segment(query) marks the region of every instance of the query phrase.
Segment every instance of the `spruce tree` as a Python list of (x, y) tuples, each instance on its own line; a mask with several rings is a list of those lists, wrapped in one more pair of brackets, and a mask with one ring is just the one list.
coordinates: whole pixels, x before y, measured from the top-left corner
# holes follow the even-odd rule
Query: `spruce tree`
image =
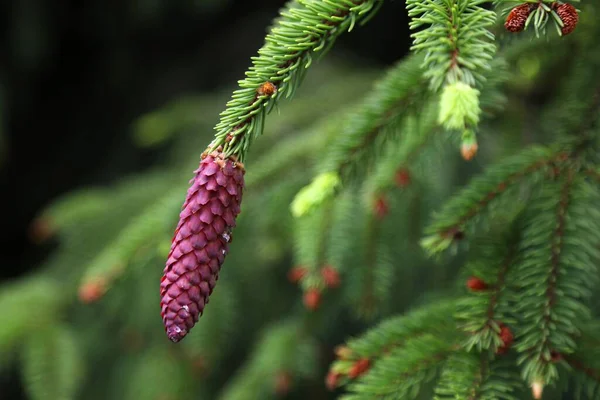
[[(171, 145), (163, 167), (124, 179), (108, 188), (92, 188), (71, 193), (48, 207), (31, 229), (40, 241), (55, 237), (61, 245), (38, 272), (0, 287), (0, 369), (17, 362), (31, 399), (268, 399), (272, 398), (413, 399), (491, 399), (562, 398), (600, 399), (600, 322), (597, 311), (598, 265), (600, 257), (600, 140), (600, 82), (599, 5), (590, 1), (575, 5), (558, 1), (406, 0), (413, 40), (412, 53), (384, 72), (352, 67), (338, 60), (317, 61), (341, 35), (375, 19), (384, 0), (291, 0), (279, 13), (249, 69), (221, 113), (213, 138), (210, 129), (225, 99), (217, 94), (182, 99), (139, 119), (134, 134), (139, 146)], [(186, 178), (201, 159), (185, 199)]]

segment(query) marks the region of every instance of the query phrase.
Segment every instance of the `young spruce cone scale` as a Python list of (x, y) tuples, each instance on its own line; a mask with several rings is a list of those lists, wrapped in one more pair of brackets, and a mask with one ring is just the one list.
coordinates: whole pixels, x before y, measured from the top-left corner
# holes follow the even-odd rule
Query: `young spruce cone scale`
[(533, 4), (525, 3), (520, 5), (513, 8), (510, 12), (506, 20), (504, 25), (507, 30), (513, 33), (520, 32), (524, 30), (528, 17), (535, 7)]
[(563, 27), (561, 29), (562, 35), (567, 35), (573, 32), (577, 25), (579, 18), (578, 12), (574, 6), (570, 4), (566, 3), (562, 3), (555, 2), (551, 5), (563, 23)]
[(218, 149), (210, 153), (204, 153), (200, 165), (193, 178), (180, 214), (180, 219), (175, 232), (160, 287), (162, 316), (167, 335), (172, 342), (178, 342), (185, 336), (198, 320), (214, 288), (231, 239), (231, 231), (239, 214), (244, 184), (244, 166), (233, 157), (226, 158)]

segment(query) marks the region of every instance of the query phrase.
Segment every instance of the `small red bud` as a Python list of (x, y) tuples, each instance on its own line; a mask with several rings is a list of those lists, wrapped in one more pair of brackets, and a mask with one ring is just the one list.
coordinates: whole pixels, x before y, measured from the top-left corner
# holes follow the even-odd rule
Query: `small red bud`
[(411, 176), (409, 170), (405, 168), (401, 168), (396, 172), (395, 177), (395, 182), (398, 187), (402, 188), (408, 186), (411, 182)]
[(297, 266), (292, 268), (288, 271), (288, 272), (287, 276), (289, 281), (293, 283), (298, 283), (307, 273), (308, 272), (306, 268), (301, 266)]
[(340, 378), (342, 374), (333, 371), (329, 371), (326, 377), (325, 382), (327, 389), (331, 391), (335, 390), (338, 385)]
[(528, 17), (535, 7), (534, 5), (525, 3), (515, 7), (511, 10), (507, 18), (504, 27), (510, 32), (515, 33), (523, 31), (525, 27)]
[(320, 304), (321, 298), (321, 293), (316, 289), (310, 289), (304, 293), (303, 300), (305, 307), (310, 310), (316, 310)]
[(79, 288), (78, 294), (80, 301), (87, 304), (98, 301), (105, 293), (107, 289), (107, 281), (103, 278), (96, 278), (82, 284)]
[(467, 281), (467, 285), (466, 283), (467, 288), (474, 292), (481, 291), (488, 289), (488, 286), (486, 282), (485, 282), (481, 279), (477, 277), (471, 276)]
[(382, 195), (375, 200), (374, 208), (374, 212), (377, 218), (382, 219), (386, 216), (389, 210), (389, 206), (387, 200)]
[(348, 377), (352, 379), (354, 379), (364, 374), (369, 369), (371, 364), (369, 359), (368, 358), (364, 358), (355, 362), (348, 372)]
[(474, 157), (477, 153), (478, 149), (478, 145), (475, 141), (471, 143), (463, 143), (461, 147), (461, 154), (464, 160), (469, 161), (474, 158)]
[(578, 12), (574, 6), (570, 4), (566, 3), (561, 4), (557, 2), (552, 3), (552, 7), (556, 12), (559, 17), (563, 23), (563, 27), (561, 29), (562, 35), (567, 35), (574, 31), (577, 25), (579, 18)]
[(266, 95), (267, 96), (272, 96), (277, 90), (277, 88), (272, 82), (268, 81), (264, 83), (257, 89), (257, 94), (260, 96)]
[(335, 268), (330, 265), (325, 265), (321, 270), (321, 274), (327, 287), (332, 288), (337, 288), (340, 284), (340, 277), (339, 273)]
[(503, 343), (503, 345), (497, 349), (496, 354), (503, 354), (507, 352), (511, 346), (514, 340), (514, 338), (513, 334), (509, 328), (505, 325), (502, 323), (500, 323), (500, 331), (499, 336)]

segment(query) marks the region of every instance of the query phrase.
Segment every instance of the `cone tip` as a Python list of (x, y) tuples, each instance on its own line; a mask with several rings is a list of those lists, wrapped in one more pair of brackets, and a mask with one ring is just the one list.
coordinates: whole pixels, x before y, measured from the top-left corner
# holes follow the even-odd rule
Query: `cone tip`
[(180, 340), (184, 338), (187, 333), (187, 330), (176, 325), (171, 325), (173, 326), (168, 327), (166, 331), (169, 339), (170, 340), (175, 343), (179, 342)]

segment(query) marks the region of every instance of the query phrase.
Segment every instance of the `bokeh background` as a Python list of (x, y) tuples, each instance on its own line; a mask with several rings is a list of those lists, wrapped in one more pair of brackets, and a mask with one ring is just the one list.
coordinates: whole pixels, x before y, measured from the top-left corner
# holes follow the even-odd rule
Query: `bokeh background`
[[(198, 114), (206, 122), (192, 153), (200, 155), (230, 91), (249, 65), (249, 59), (261, 45), (268, 26), (284, 0), (157, 0), (89, 1), (7, 0), (0, 2), (0, 200), (4, 213), (0, 227), (0, 279), (7, 280), (22, 277), (42, 266), (59, 246), (58, 240), (40, 240), (34, 222), (46, 207), (64, 194), (88, 186), (108, 187), (122, 178), (160, 167), (174, 146), (165, 133), (169, 128), (152, 130), (158, 121), (146, 118), (154, 112), (189, 98), (202, 99), (202, 106), (186, 110), (184, 118)], [(341, 37), (334, 49), (314, 70), (311, 90), (340, 91), (347, 85), (348, 94), (357, 98), (369, 89), (371, 80), (379, 71), (405, 55), (410, 44), (403, 1), (387, 1), (373, 23)], [(12, 362), (0, 375), (0, 399), (25, 399), (17, 362)], [(333, 63), (364, 73), (360, 78), (330, 83), (334, 76), (328, 66)], [(185, 184), (194, 165), (187, 160), (182, 163), (190, 173), (173, 177)], [(168, 121), (181, 121), (176, 116)]]

